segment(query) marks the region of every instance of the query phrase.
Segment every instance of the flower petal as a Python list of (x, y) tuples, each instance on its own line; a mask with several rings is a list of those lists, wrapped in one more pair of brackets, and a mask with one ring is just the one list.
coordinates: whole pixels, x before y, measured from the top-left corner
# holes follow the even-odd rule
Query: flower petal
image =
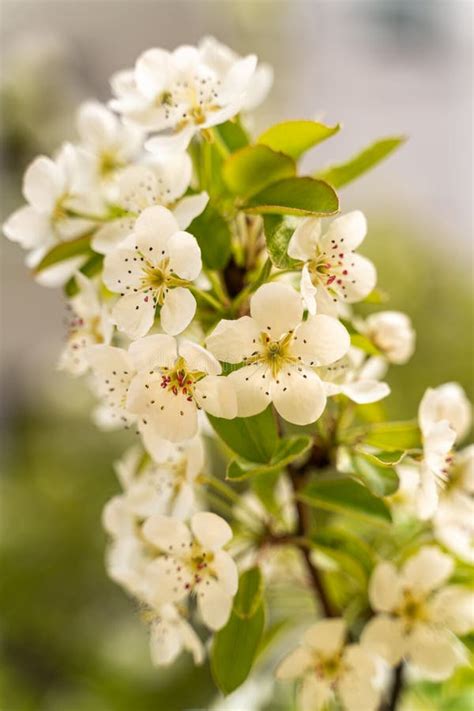
[(182, 641), (178, 624), (166, 620), (160, 619), (153, 622), (150, 629), (150, 655), (153, 666), (167, 666), (174, 662), (182, 651)]
[(407, 652), (411, 662), (422, 675), (426, 679), (433, 681), (441, 681), (449, 678), (453, 673), (456, 667), (466, 662), (467, 658), (462, 647), (454, 636), (446, 632), (424, 625), (417, 625), (407, 640)]
[(316, 315), (299, 325), (295, 331), (292, 343), (292, 351), (303, 363), (313, 366), (324, 366), (334, 362), (346, 354), (350, 347), (350, 337), (345, 327), (338, 321), (330, 316), (322, 315)]
[(397, 569), (392, 563), (384, 561), (377, 565), (371, 577), (368, 590), (370, 602), (374, 610), (384, 612), (391, 612), (398, 606), (402, 590), (400, 576)]
[(324, 619), (317, 622), (310, 627), (304, 635), (304, 644), (308, 646), (312, 649), (324, 655), (330, 656), (338, 654), (343, 649), (347, 630), (346, 622), (343, 619), (335, 618), (333, 619)]
[(111, 291), (123, 294), (136, 288), (140, 288), (143, 274), (142, 262), (133, 250), (122, 247), (107, 254), (104, 260), (104, 269), (102, 277), (105, 284)]
[(295, 329), (302, 319), (303, 313), (303, 304), (300, 296), (296, 290), (284, 283), (268, 283), (260, 287), (251, 298), (250, 307), (251, 314), (261, 331), (267, 331), (273, 339), (278, 339), (284, 334)]
[(265, 374), (265, 369), (258, 365), (250, 365), (242, 368), (229, 374), (228, 379), (231, 383), (234, 389), (237, 400), (237, 411), (239, 417), (249, 417), (257, 414), (263, 411), (271, 401), (269, 378)]
[(158, 514), (154, 514), (147, 519), (142, 528), (143, 535), (147, 540), (162, 551), (172, 556), (180, 556), (186, 553), (192, 542), (192, 537), (188, 527), (182, 522), (170, 517)]
[(438, 623), (444, 625), (453, 632), (459, 635), (465, 635), (471, 632), (474, 628), (474, 595), (473, 591), (460, 585), (450, 585), (437, 592), (430, 604), (430, 610), (432, 618)]
[(317, 288), (313, 284), (307, 264), (305, 264), (302, 269), (300, 285), (300, 291), (305, 305), (310, 315), (313, 316), (317, 313), (317, 303), (316, 296), (318, 292)]
[(109, 147), (115, 140), (118, 127), (117, 117), (100, 103), (95, 101), (86, 101), (80, 107), (78, 112), (77, 123), (78, 132), (82, 142), (87, 146), (96, 151)]
[(183, 287), (176, 287), (167, 291), (160, 313), (161, 326), (165, 332), (172, 335), (176, 335), (185, 330), (192, 320), (196, 311), (196, 301), (192, 293), (187, 289)]
[(321, 711), (326, 707), (332, 696), (331, 684), (328, 680), (322, 679), (312, 675), (308, 675), (304, 677), (302, 686), (299, 695), (299, 699), (301, 707), (301, 711)]
[(227, 378), (222, 376), (207, 376), (198, 382), (195, 387), (195, 398), (198, 405), (209, 414), (216, 417), (227, 419), (232, 419), (237, 416), (237, 400), (235, 391), (231, 381)]
[(179, 345), (179, 355), (185, 359), (188, 366), (191, 370), (200, 371), (212, 375), (218, 375), (221, 371), (221, 366), (211, 353), (196, 343), (193, 342), (186, 339), (182, 339)]
[(283, 660), (276, 669), (276, 678), (283, 680), (289, 680), (298, 678), (304, 675), (306, 669), (312, 665), (313, 661), (313, 656), (310, 651), (310, 650), (303, 646), (299, 646), (287, 656)]
[(367, 233), (367, 222), (364, 215), (361, 211), (357, 210), (345, 214), (333, 220), (328, 229), (321, 239), (320, 243), (324, 250), (329, 250), (336, 249), (339, 247), (348, 250), (355, 250), (363, 241)]
[(173, 213), (181, 230), (186, 230), (193, 220), (203, 212), (209, 200), (209, 195), (205, 192), (198, 193), (200, 194), (185, 196), (180, 199), (173, 209)]
[(17, 242), (25, 249), (35, 249), (44, 245), (51, 237), (51, 227), (50, 220), (48, 216), (39, 212), (28, 205), (17, 210), (9, 216), (2, 226), (3, 231), (6, 237), (12, 241)]
[(313, 258), (316, 253), (316, 246), (321, 234), (321, 218), (307, 218), (301, 222), (293, 234), (288, 245), (288, 255), (292, 258), (298, 260), (307, 261)]
[(401, 659), (405, 652), (405, 638), (403, 632), (403, 624), (401, 620), (384, 615), (377, 615), (368, 622), (362, 632), (361, 639), (361, 644), (383, 658), (390, 666), (395, 666)]
[(197, 512), (191, 519), (190, 527), (194, 535), (205, 549), (213, 551), (217, 551), (232, 539), (232, 530), (229, 525), (222, 517), (210, 512)]
[(155, 334), (139, 339), (130, 344), (128, 352), (133, 363), (137, 371), (142, 370), (149, 370), (158, 365), (161, 367), (172, 367), (177, 357), (177, 346), (176, 339), (170, 335), (160, 334)]
[(179, 230), (177, 222), (172, 212), (166, 208), (160, 205), (155, 205), (144, 210), (137, 219), (134, 227), (134, 231), (138, 248), (142, 254), (153, 266), (157, 266), (160, 262), (168, 253), (168, 243), (171, 237)]
[(403, 581), (405, 586), (412, 590), (422, 594), (428, 593), (442, 586), (452, 575), (454, 568), (454, 561), (450, 556), (444, 553), (436, 546), (425, 546), (417, 553), (408, 559), (402, 569)]
[(297, 425), (305, 425), (315, 422), (320, 416), (326, 407), (326, 397), (325, 390), (319, 377), (312, 371), (307, 368), (298, 368), (292, 367), (280, 372), (277, 378), (271, 385), (271, 398), (277, 411), (283, 419)]
[(159, 97), (167, 88), (171, 77), (172, 58), (169, 52), (158, 48), (153, 48), (143, 53), (138, 59), (135, 66), (135, 80), (138, 88), (147, 98), (152, 100)]
[(220, 550), (215, 553), (213, 563), (213, 567), (219, 581), (227, 593), (232, 596), (236, 594), (238, 587), (238, 572), (236, 564), (230, 555), (224, 551)]
[(142, 293), (129, 293), (119, 299), (112, 310), (112, 318), (119, 330), (125, 333), (129, 338), (134, 339), (140, 338), (146, 335), (154, 323), (155, 313), (155, 306), (153, 300), (148, 296)]
[(248, 316), (244, 316), (236, 320), (232, 320), (222, 319), (208, 337), (206, 341), (207, 348), (220, 360), (229, 363), (239, 363), (256, 351), (260, 341), (260, 330), (254, 320)]
[(167, 135), (157, 135), (147, 140), (145, 144), (145, 149), (160, 156), (160, 158), (171, 156), (186, 150), (195, 132), (195, 127), (192, 125), (188, 125), (178, 132)]
[(57, 200), (62, 194), (65, 188), (64, 179), (59, 168), (54, 161), (45, 156), (39, 156), (28, 166), (23, 179), (23, 194), (26, 200), (38, 211), (42, 213), (51, 213), (54, 209)]
[(341, 392), (354, 402), (358, 404), (365, 404), (377, 402), (386, 397), (390, 394), (390, 387), (385, 383), (374, 380), (361, 380), (341, 386)]
[(225, 625), (229, 618), (232, 606), (232, 597), (227, 594), (219, 582), (210, 579), (206, 581), (206, 586), (201, 588), (198, 593), (198, 607), (203, 620), (207, 627), (212, 630), (219, 630)]
[(177, 231), (169, 240), (167, 248), (170, 261), (169, 265), (171, 270), (181, 278), (190, 281), (192, 281), (198, 277), (202, 268), (201, 251), (197, 242), (194, 236), (187, 232), (181, 231)]

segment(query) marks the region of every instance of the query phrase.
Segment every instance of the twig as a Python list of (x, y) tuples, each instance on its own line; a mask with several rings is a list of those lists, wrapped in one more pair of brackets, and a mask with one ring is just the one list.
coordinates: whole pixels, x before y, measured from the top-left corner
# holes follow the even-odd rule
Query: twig
[(403, 676), (404, 670), (403, 662), (402, 662), (394, 669), (393, 676), (393, 680), (389, 698), (387, 703), (383, 705), (381, 711), (397, 711), (398, 705), (403, 688), (404, 680)]

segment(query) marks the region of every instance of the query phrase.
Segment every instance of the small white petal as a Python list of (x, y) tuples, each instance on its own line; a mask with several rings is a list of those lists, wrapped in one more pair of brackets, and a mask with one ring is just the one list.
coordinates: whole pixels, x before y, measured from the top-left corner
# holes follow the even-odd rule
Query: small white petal
[(322, 366), (330, 364), (342, 357), (347, 353), (350, 347), (350, 337), (345, 327), (338, 321), (330, 316), (322, 315), (317, 315), (306, 319), (295, 331), (292, 347), (292, 352), (302, 360), (306, 365)]
[(278, 679), (285, 680), (295, 679), (304, 675), (305, 670), (311, 666), (313, 662), (313, 656), (310, 651), (310, 650), (303, 646), (298, 647), (286, 657), (283, 660), (277, 668), (276, 672), (276, 676)]
[(199, 345), (186, 339), (182, 339), (179, 346), (179, 355), (185, 359), (188, 366), (191, 370), (201, 371), (210, 375), (218, 375), (221, 371), (221, 366), (211, 353)]
[(451, 676), (458, 665), (466, 663), (467, 659), (457, 639), (445, 631), (431, 628), (427, 625), (417, 625), (407, 640), (407, 653), (411, 662), (423, 677), (432, 681), (441, 681), (447, 679)]
[(236, 564), (230, 555), (224, 551), (216, 551), (213, 562), (213, 567), (219, 581), (227, 593), (232, 596), (236, 594), (238, 587), (238, 572)]
[(209, 200), (209, 195), (205, 192), (198, 193), (200, 194), (185, 196), (180, 199), (173, 209), (173, 213), (181, 230), (186, 230), (193, 220), (203, 212)]
[(112, 318), (118, 329), (123, 332), (132, 339), (140, 338), (146, 335), (154, 323), (155, 312), (155, 308), (152, 298), (142, 293), (130, 293), (120, 298), (112, 310)]
[(307, 368), (299, 369), (292, 367), (279, 373), (276, 379), (271, 385), (271, 397), (277, 411), (282, 418), (294, 424), (303, 426), (315, 422), (320, 416), (326, 407), (326, 396), (324, 388), (320, 379), (314, 372)]
[(341, 216), (333, 220), (328, 229), (320, 241), (322, 248), (332, 250), (331, 242), (334, 240), (340, 245), (341, 241), (345, 249), (354, 250), (362, 243), (367, 233), (367, 223), (364, 214), (357, 210)]
[(181, 278), (192, 281), (198, 277), (202, 267), (201, 255), (201, 251), (197, 242), (194, 236), (186, 232), (178, 231), (170, 239), (167, 246), (168, 253), (170, 261), (169, 265), (171, 270)]
[(301, 322), (303, 314), (303, 305), (300, 295), (291, 287), (282, 283), (269, 283), (260, 287), (251, 298), (250, 307), (251, 314), (261, 331), (267, 331), (272, 339), (278, 339), (284, 334), (294, 329)]
[(307, 630), (304, 636), (304, 643), (316, 651), (324, 655), (331, 656), (339, 653), (343, 647), (347, 631), (346, 623), (343, 619), (336, 618), (332, 619), (326, 619), (318, 621)]
[(228, 378), (221, 376), (207, 376), (198, 382), (195, 387), (195, 398), (198, 405), (209, 414), (216, 417), (227, 419), (232, 419), (237, 416), (237, 400), (235, 390), (231, 382)]
[(152, 623), (150, 631), (150, 655), (153, 666), (167, 666), (174, 662), (182, 650), (182, 642), (178, 625), (165, 620), (161, 619)]
[(401, 591), (401, 581), (400, 576), (396, 568), (392, 563), (384, 561), (377, 565), (371, 577), (368, 590), (370, 602), (374, 610), (384, 612), (390, 612), (396, 608), (400, 601)]
[(232, 530), (229, 525), (222, 517), (210, 512), (198, 512), (191, 518), (191, 529), (193, 533), (202, 545), (209, 550), (216, 551), (222, 547), (232, 539)]
[(194, 134), (195, 130), (192, 125), (189, 125), (176, 133), (168, 135), (163, 135), (155, 136), (147, 141), (145, 144), (145, 149), (160, 156), (160, 158), (167, 157), (186, 150)]
[(458, 585), (450, 585), (437, 592), (430, 604), (431, 617), (439, 624), (444, 625), (449, 629), (459, 635), (465, 635), (471, 632), (474, 628), (474, 594), (472, 590)]
[(298, 260), (307, 261), (314, 257), (316, 253), (316, 246), (321, 234), (321, 222), (320, 218), (307, 218), (301, 222), (293, 234), (288, 245), (288, 255), (294, 259)]
[(377, 402), (386, 397), (390, 394), (390, 389), (388, 385), (374, 380), (361, 380), (341, 386), (341, 392), (354, 402), (358, 404), (365, 404)]
[(163, 330), (167, 333), (175, 336), (185, 330), (192, 320), (196, 311), (196, 301), (192, 293), (187, 289), (183, 287), (177, 287), (167, 292), (160, 313), (160, 319)]
[(271, 400), (269, 374), (266, 379), (262, 379), (262, 374), (265, 374), (265, 370), (259, 365), (250, 365), (242, 368), (229, 374), (227, 377), (233, 386), (237, 400), (237, 409), (239, 417), (249, 417), (257, 414), (263, 411), (269, 404)]
[(182, 522), (170, 517), (156, 514), (149, 517), (145, 522), (142, 528), (143, 534), (147, 540), (165, 553), (179, 556), (186, 552), (192, 541), (192, 536), (187, 526)]
[(243, 359), (248, 357), (255, 352), (260, 344), (260, 330), (254, 320), (248, 316), (244, 316), (236, 320), (232, 320), (222, 319), (208, 337), (206, 341), (207, 348), (220, 360), (229, 363), (240, 363)]
[(23, 194), (26, 200), (38, 211), (44, 213), (49, 213), (53, 211), (57, 200), (62, 194), (65, 188), (64, 180), (60, 170), (54, 161), (47, 157), (43, 156), (39, 156), (28, 166), (23, 179)]
[(454, 561), (450, 556), (445, 554), (436, 546), (425, 546), (417, 553), (408, 559), (402, 569), (402, 573), (404, 585), (414, 591), (424, 594), (428, 593), (442, 586), (450, 577), (454, 569)]
[(307, 264), (305, 264), (302, 270), (300, 285), (300, 291), (305, 305), (311, 317), (317, 313), (317, 303), (316, 296), (318, 292), (317, 288), (313, 284)]
[(390, 666), (395, 666), (400, 661), (406, 650), (405, 639), (403, 632), (403, 624), (401, 620), (383, 615), (377, 615), (368, 622), (362, 632), (361, 639), (361, 644), (383, 658)]
[(299, 699), (301, 706), (301, 711), (322, 711), (333, 696), (332, 692), (330, 682), (312, 675), (306, 675), (304, 679), (299, 695)]
[(17, 242), (25, 249), (35, 249), (44, 245), (51, 237), (51, 226), (49, 217), (47, 215), (40, 213), (30, 206), (24, 206), (10, 215), (3, 225), (3, 231), (6, 237), (12, 241)]
[(136, 370), (149, 370), (158, 364), (162, 367), (172, 367), (177, 357), (177, 346), (176, 339), (170, 335), (158, 334), (154, 334), (137, 340), (130, 344), (128, 352)]
[(232, 597), (226, 593), (220, 583), (211, 579), (207, 581), (210, 584), (204, 586), (198, 595), (198, 607), (203, 620), (208, 628), (215, 631), (221, 629), (226, 623), (230, 615), (232, 604)]

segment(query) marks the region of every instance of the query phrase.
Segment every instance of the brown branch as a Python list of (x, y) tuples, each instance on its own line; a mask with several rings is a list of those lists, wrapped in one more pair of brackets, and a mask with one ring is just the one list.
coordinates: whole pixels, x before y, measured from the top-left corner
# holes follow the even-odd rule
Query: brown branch
[(402, 692), (404, 683), (404, 669), (403, 662), (399, 662), (401, 663), (394, 669), (392, 685), (387, 703), (382, 705), (381, 711), (396, 711), (400, 700), (400, 696)]

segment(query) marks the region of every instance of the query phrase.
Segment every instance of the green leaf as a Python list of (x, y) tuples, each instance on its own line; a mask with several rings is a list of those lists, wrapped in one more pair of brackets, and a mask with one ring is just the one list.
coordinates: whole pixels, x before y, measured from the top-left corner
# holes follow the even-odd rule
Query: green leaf
[(312, 547), (317, 551), (325, 555), (337, 565), (338, 571), (347, 575), (353, 579), (361, 589), (365, 590), (367, 583), (367, 576), (365, 570), (358, 560), (346, 552), (332, 548), (321, 544), (316, 541), (312, 540)]
[(216, 684), (224, 695), (229, 694), (243, 683), (249, 674), (258, 651), (263, 635), (265, 623), (265, 615), (262, 597), (262, 581), (260, 572), (257, 567), (242, 573), (239, 582), (239, 588), (229, 620), (225, 626), (215, 634), (211, 651), (211, 670)]
[(288, 155), (297, 160), (301, 155), (314, 146), (332, 136), (340, 130), (340, 125), (328, 126), (314, 121), (306, 120), (292, 120), (276, 124), (268, 129), (258, 137), (257, 143), (266, 145), (275, 151), (279, 151)]
[(223, 178), (229, 190), (236, 195), (246, 198), (257, 193), (267, 186), (284, 178), (294, 176), (296, 172), (296, 165), (291, 157), (273, 151), (266, 146), (259, 145), (245, 147), (230, 155), (223, 165)]
[(208, 415), (209, 420), (214, 430), (230, 449), (248, 461), (260, 463), (269, 463), (278, 445), (278, 432), (274, 416), (270, 406), (265, 411), (252, 417), (229, 420)]
[(288, 256), (287, 252), (289, 242), (298, 224), (298, 218), (292, 217), (283, 217), (279, 215), (264, 215), (264, 230), (268, 252), (273, 264), (280, 269), (289, 269), (296, 268), (297, 261)]
[(335, 214), (339, 208), (339, 201), (336, 193), (330, 185), (323, 181), (308, 177), (295, 177), (281, 180), (268, 186), (249, 200), (241, 208), (249, 214), (283, 214), (299, 216), (325, 216)]
[[(101, 271), (104, 256), (97, 253), (93, 253), (86, 263), (78, 270), (87, 277), (93, 277)], [(77, 294), (80, 291), (74, 276), (64, 285), (64, 290), (67, 296), (71, 298)]]
[(226, 478), (233, 480), (238, 480), (269, 473), (280, 470), (288, 464), (301, 456), (311, 448), (313, 440), (310, 436), (305, 435), (282, 438), (279, 442), (275, 452), (267, 464), (256, 466), (251, 462), (239, 460), (235, 460), (230, 463), (228, 467)]
[(392, 467), (377, 463), (376, 457), (371, 457), (361, 453), (356, 453), (351, 456), (352, 465), (355, 476), (375, 495), (381, 497), (391, 495), (398, 489), (399, 481), (396, 471)]
[(298, 498), (311, 506), (347, 514), (360, 518), (383, 522), (391, 522), (390, 512), (387, 506), (381, 499), (376, 497), (364, 486), (351, 478), (320, 478), (311, 482), (298, 494)]
[(80, 255), (92, 256), (93, 252), (90, 247), (92, 232), (88, 233), (76, 239), (59, 243), (48, 252), (34, 269), (35, 273), (39, 273), (48, 268), (56, 264)]
[(407, 137), (401, 136), (396, 137), (388, 137), (377, 141), (346, 162), (338, 165), (331, 166), (322, 171), (318, 172), (315, 177), (326, 181), (335, 187), (340, 187), (352, 181), (373, 167), (385, 158), (405, 141)]
[(247, 619), (253, 616), (256, 612), (258, 606), (262, 603), (263, 589), (263, 580), (259, 567), (253, 567), (242, 574), (239, 581), (239, 587), (233, 605), (233, 612), (243, 619)]
[(229, 226), (226, 221), (210, 201), (203, 212), (193, 220), (187, 231), (194, 235), (200, 247), (203, 263), (207, 268), (217, 270), (225, 267), (231, 255), (231, 234)]
[(359, 562), (367, 573), (371, 572), (376, 562), (377, 557), (375, 553), (366, 542), (355, 532), (348, 531), (340, 526), (328, 525), (319, 529), (311, 535), (311, 540), (318, 544), (343, 552), (351, 556)]
[(250, 143), (249, 136), (238, 119), (234, 121), (229, 121), (214, 127), (214, 130), (218, 135), (226, 147), (228, 151), (232, 153), (246, 146)]
[(421, 448), (421, 435), (417, 421), (408, 421), (406, 422), (388, 422), (374, 423), (366, 427), (349, 430), (345, 433), (345, 440), (355, 439), (362, 443), (384, 450), (392, 451), (416, 449)]

